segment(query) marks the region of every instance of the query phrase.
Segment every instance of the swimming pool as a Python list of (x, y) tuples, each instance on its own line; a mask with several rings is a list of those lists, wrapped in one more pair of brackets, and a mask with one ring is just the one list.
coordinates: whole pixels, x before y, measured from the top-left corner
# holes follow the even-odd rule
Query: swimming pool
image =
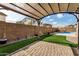
[(76, 33), (74, 32), (60, 32), (58, 33), (54, 33), (57, 35), (61, 35), (68, 36)]

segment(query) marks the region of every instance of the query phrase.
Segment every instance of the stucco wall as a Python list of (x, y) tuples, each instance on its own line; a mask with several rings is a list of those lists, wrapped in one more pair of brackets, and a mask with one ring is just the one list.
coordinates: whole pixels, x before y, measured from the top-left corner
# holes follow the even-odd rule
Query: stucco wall
[(0, 15), (0, 21), (5, 21), (5, 15)]

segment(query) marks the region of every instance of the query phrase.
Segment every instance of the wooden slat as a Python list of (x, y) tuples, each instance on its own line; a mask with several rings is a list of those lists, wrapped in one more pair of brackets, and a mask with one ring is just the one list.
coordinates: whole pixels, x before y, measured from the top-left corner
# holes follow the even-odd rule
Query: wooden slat
[(51, 5), (54, 12), (55, 13), (59, 12), (59, 8), (57, 3), (52, 3), (49, 5)]
[[(45, 15), (41, 12), (39, 12), (41, 11), (31, 5), (27, 3), (26, 4), (28, 5), (32, 8), (38, 12), (42, 15), (44, 16)], [(35, 4), (36, 4), (36, 3), (35, 2)]]
[(75, 12), (79, 6), (79, 3), (70, 3), (68, 10), (68, 12)]
[(37, 3), (29, 3), (30, 5), (39, 11), (45, 15), (47, 15), (46, 11), (41, 8)]
[(66, 12), (68, 7), (68, 3), (63, 3), (59, 4), (60, 6), (60, 12)]
[(16, 5), (32, 13), (40, 17), (44, 16), (38, 12), (28, 5), (23, 3), (19, 3), (17, 4), (16, 2), (15, 6)]
[(47, 3), (41, 3), (41, 4), (48, 13), (51, 14), (53, 13), (50, 7)]
[[(4, 7), (13, 11), (14, 11), (23, 15), (28, 16), (35, 19), (39, 19), (45, 16), (53, 13), (57, 13), (57, 12), (65, 12), (65, 11), (68, 11), (68, 12), (75, 12), (77, 8), (79, 7), (79, 3), (69, 3), (69, 4), (68, 3), (59, 3), (59, 4), (58, 3), (50, 3), (50, 5), (48, 3), (40, 3), (39, 5), (38, 3), (29, 3), (29, 5), (24, 3), (12, 3), (18, 6), (17, 6), (12, 5), (8, 3), (0, 3), (0, 5), (1, 7)], [(21, 7), (21, 8), (18, 8), (17, 6)], [(31, 5), (30, 7), (29, 5)], [(27, 10), (26, 12), (25, 10)], [(31, 6), (33, 6), (31, 7)], [(32, 8), (32, 7), (34, 7)], [(22, 8), (22, 9), (21, 9)], [(34, 8), (35, 8), (35, 9)], [(24, 9), (24, 10), (23, 10)], [(36, 16), (35, 16), (36, 15)]]
[(53, 12), (54, 12), (52, 7), (49, 2), (48, 4), (50, 7), (52, 11)]
[(19, 8), (12, 5), (8, 3), (2, 4), (4, 3), (0, 3), (0, 6), (5, 7), (15, 12), (22, 14), (26, 16), (29, 16), (36, 19), (39, 19), (39, 17), (37, 17), (27, 12), (20, 9)]

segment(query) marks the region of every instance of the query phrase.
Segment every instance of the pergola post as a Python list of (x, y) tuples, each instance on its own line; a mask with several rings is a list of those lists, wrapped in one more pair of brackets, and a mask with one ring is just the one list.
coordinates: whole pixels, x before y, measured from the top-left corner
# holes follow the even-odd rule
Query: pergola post
[[(79, 18), (77, 22), (78, 26), (78, 50), (79, 48)], [(78, 16), (79, 16), (79, 15), (78, 14)]]
[(38, 28), (37, 26), (38, 36), (38, 40), (40, 40), (40, 34), (39, 36), (40, 32), (40, 27), (39, 29), (40, 25), (40, 20), (36, 20), (38, 25), (37, 24)]
[(38, 26), (40, 26), (40, 20), (37, 20)]
[(36, 20), (37, 22), (37, 24), (38, 28), (37, 26), (38, 35), (39, 37), (40, 30), (39, 26), (40, 28), (40, 20)]
[(77, 20), (77, 28), (78, 40), (78, 50), (79, 48), (79, 15), (78, 13)]
[(76, 11), (76, 13), (78, 13), (76, 16), (77, 16), (77, 28), (78, 40), (78, 48), (79, 50), (79, 6)]

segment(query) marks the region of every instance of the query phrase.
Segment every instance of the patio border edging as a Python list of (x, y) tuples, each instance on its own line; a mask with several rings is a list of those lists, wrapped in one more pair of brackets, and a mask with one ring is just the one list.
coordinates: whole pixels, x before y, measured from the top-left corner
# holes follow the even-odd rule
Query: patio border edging
[(6, 45), (18, 42), (24, 40), (32, 38), (33, 37), (29, 37), (27, 38), (23, 38), (19, 40), (14, 41), (6, 43), (7, 44), (0, 45), (0, 47), (6, 46)]
[(32, 45), (40, 41), (36, 41), (26, 46), (15, 51), (5, 56), (10, 56), (20, 51), (25, 49), (26, 48), (27, 49)]

